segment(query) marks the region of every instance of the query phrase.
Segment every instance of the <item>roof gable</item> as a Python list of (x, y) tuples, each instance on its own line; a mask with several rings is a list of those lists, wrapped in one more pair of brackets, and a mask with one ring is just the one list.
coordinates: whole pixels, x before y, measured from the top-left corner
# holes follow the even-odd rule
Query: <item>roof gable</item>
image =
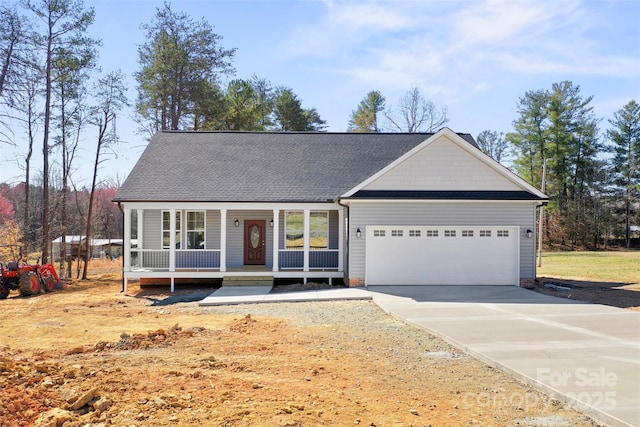
[(381, 194), (392, 191), (410, 194), (433, 194), (433, 192), (448, 192), (452, 194), (461, 194), (474, 191), (486, 194), (502, 192), (504, 194), (523, 191), (532, 194), (537, 198), (546, 198), (546, 196), (513, 173), (480, 151), (476, 146), (472, 145), (448, 128), (444, 128), (384, 168), (343, 195), (343, 197), (349, 197), (359, 192), (359, 198), (364, 194), (372, 194), (373, 190)]

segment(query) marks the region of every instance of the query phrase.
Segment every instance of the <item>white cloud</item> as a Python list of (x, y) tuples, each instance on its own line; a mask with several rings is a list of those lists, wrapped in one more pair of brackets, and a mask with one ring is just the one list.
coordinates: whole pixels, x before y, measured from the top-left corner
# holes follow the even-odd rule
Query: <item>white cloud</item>
[[(527, 90), (540, 88), (528, 85), (547, 84), (552, 81), (571, 80), (579, 84), (581, 79), (627, 79), (640, 77), (640, 32), (630, 20), (630, 10), (639, 10), (631, 2), (611, 3), (570, 0), (557, 1), (546, 0), (424, 1), (403, 1), (389, 2), (328, 2), (325, 14), (316, 16), (311, 24), (298, 28), (293, 39), (298, 48), (294, 55), (303, 55), (315, 66), (335, 75), (347, 76), (346, 84), (366, 90), (379, 89), (392, 100), (416, 83), (428, 98), (443, 104), (460, 107), (482, 96), (491, 100), (508, 85), (513, 93), (501, 97), (502, 101), (515, 100)], [(626, 22), (624, 28), (611, 22)], [(314, 57), (320, 57), (323, 61), (314, 63)]]
[(472, 7), (460, 11), (452, 16), (456, 33), (456, 42), (465, 45), (505, 44), (509, 45), (520, 42), (523, 38), (529, 39), (539, 36), (548, 30), (552, 21), (559, 17), (565, 19), (575, 11), (576, 2), (563, 1), (559, 2), (522, 1), (504, 0), (488, 0), (484, 2), (472, 3)]
[(403, 15), (396, 10), (381, 5), (377, 3), (369, 3), (355, 4), (349, 3), (337, 9), (331, 14), (332, 25), (341, 26), (346, 26), (349, 32), (360, 31), (373, 32), (377, 31), (400, 30), (414, 26), (413, 17)]
[(530, 74), (552, 74), (581, 76), (600, 76), (618, 78), (625, 78), (640, 77), (640, 57), (632, 57), (601, 55), (576, 55), (568, 53), (566, 55), (551, 57), (541, 57), (535, 54), (527, 55), (519, 55), (507, 54), (501, 55), (499, 59), (505, 69), (515, 73)]

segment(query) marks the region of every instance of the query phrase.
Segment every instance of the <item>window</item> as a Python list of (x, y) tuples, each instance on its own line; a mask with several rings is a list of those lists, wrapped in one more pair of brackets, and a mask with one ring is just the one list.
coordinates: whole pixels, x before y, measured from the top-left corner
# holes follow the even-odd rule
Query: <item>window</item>
[(302, 211), (289, 211), (285, 213), (286, 249), (303, 249), (304, 245), (304, 215)]
[[(310, 249), (328, 249), (329, 220), (329, 215), (327, 211), (311, 211), (309, 219), (309, 241)], [(286, 211), (285, 217), (286, 249), (304, 249), (304, 212), (300, 211)]]
[(412, 237), (420, 237), (421, 235), (421, 231), (419, 230), (409, 230), (409, 236)]
[(445, 237), (456, 237), (456, 230), (445, 230), (444, 233)]
[(373, 233), (374, 237), (385, 237), (385, 230), (379, 230), (375, 229)]
[(509, 230), (497, 230), (497, 237), (509, 237)]
[(186, 225), (187, 249), (205, 249), (205, 211), (186, 211)]
[(403, 235), (403, 231), (401, 230), (391, 230), (391, 235), (394, 237), (402, 237)]
[[(162, 249), (170, 249), (170, 211), (162, 211)], [(180, 250), (181, 246), (181, 211), (176, 211), (175, 238), (175, 248)]]
[(473, 230), (462, 230), (462, 237), (473, 237), (474, 235), (474, 234)]
[(479, 234), (481, 238), (482, 237), (491, 237), (491, 230), (480, 230)]
[(329, 227), (328, 212), (324, 211), (319, 211), (313, 212), (310, 212), (310, 249), (328, 249), (328, 229)]
[(439, 233), (438, 230), (427, 230), (426, 232), (426, 236), (429, 237), (438, 237)]

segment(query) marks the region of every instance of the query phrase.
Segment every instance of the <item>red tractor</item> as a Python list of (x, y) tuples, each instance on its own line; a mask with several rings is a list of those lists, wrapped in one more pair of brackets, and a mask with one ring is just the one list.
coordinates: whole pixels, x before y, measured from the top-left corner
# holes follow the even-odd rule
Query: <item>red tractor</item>
[(10, 261), (5, 265), (0, 262), (0, 299), (6, 299), (11, 290), (18, 290), (22, 296), (33, 295), (41, 292), (50, 292), (57, 288), (62, 289), (62, 283), (57, 273), (53, 264), (37, 265), (31, 265), (14, 261)]

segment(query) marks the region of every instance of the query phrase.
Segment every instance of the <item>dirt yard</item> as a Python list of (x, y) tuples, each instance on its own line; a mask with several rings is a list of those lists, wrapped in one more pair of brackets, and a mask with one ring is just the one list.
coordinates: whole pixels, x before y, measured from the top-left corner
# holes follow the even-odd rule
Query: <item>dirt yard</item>
[(535, 289), (537, 292), (562, 298), (573, 299), (579, 301), (608, 305), (616, 307), (629, 309), (640, 312), (640, 283), (633, 283), (629, 284), (621, 283), (609, 283), (549, 278), (544, 277), (539, 279)]
[(329, 302), (200, 307), (194, 301), (212, 289), (183, 288), (171, 296), (166, 288), (130, 288), (129, 295), (121, 294), (118, 274), (103, 269), (89, 281), (70, 283), (66, 290), (23, 298), (14, 293), (0, 303), (3, 320), (0, 327), (0, 426), (315, 426), (595, 426), (590, 419), (535, 391), (504, 374), (481, 363), (427, 333), (404, 324), (384, 314), (373, 302)]

